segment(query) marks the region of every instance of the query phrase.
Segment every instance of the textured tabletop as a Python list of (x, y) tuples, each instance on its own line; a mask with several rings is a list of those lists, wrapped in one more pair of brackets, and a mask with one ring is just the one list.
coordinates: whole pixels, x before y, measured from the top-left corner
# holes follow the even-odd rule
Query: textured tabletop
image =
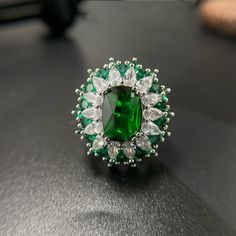
[[(235, 85), (236, 42), (206, 32), (201, 28), (195, 6), (192, 1), (124, 2), (100, 2), (96, 1), (83, 3), (84, 14), (64, 38), (57, 39), (49, 37), (43, 24), (37, 20), (5, 25), (0, 27), (0, 235), (170, 235), (236, 235), (236, 170), (236, 149), (235, 145), (236, 135)], [(172, 135), (167, 142), (161, 145), (159, 153), (160, 159), (150, 158), (139, 164), (136, 169), (120, 168), (108, 169), (105, 163), (94, 157), (86, 158), (86, 146), (74, 133), (75, 125), (70, 112), (76, 103), (76, 97), (73, 91), (87, 80), (87, 68), (101, 67), (110, 56), (120, 60), (131, 59), (134, 55), (146, 67), (160, 69), (160, 82), (172, 88), (170, 103), (176, 114), (170, 126)]]

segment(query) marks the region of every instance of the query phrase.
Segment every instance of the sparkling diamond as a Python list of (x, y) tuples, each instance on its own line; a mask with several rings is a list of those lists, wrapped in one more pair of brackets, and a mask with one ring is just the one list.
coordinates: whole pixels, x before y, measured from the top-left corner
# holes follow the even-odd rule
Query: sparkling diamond
[(156, 135), (160, 134), (161, 131), (158, 126), (157, 127), (154, 123), (150, 122), (144, 122), (142, 125), (141, 130), (144, 134), (151, 135)]
[(106, 146), (107, 143), (105, 139), (101, 136), (97, 136), (95, 140), (93, 142), (92, 149), (96, 150), (99, 149), (104, 148), (102, 147)]
[(93, 123), (88, 124), (85, 129), (84, 132), (86, 134), (92, 135), (93, 134), (98, 134), (102, 132), (103, 131), (103, 127), (101, 122), (96, 122), (98, 123), (94, 122), (91, 122)]
[(136, 81), (136, 75), (135, 71), (133, 67), (130, 67), (126, 72), (124, 77), (123, 82), (125, 86), (133, 87), (135, 85)]
[(149, 120), (153, 121), (159, 118), (163, 115), (163, 112), (160, 110), (156, 108), (152, 108), (154, 107), (146, 109), (145, 109), (143, 113), (143, 117), (147, 120)]
[(142, 135), (144, 136), (138, 137), (137, 136), (136, 142), (137, 146), (146, 151), (148, 151), (152, 149), (151, 144), (151, 143), (148, 138), (149, 137)]
[(122, 80), (121, 77), (120, 72), (113, 66), (110, 71), (108, 77), (109, 78), (108, 81), (111, 86), (116, 86), (120, 85)]
[(116, 142), (112, 142), (112, 143), (108, 145), (108, 155), (112, 158), (116, 158), (119, 153), (119, 149), (120, 150), (115, 143)]
[(101, 119), (102, 115), (102, 113), (101, 109), (92, 108), (88, 108), (86, 109), (81, 113), (85, 116), (85, 117), (90, 119), (97, 120)]
[(149, 93), (151, 94), (148, 94), (142, 97), (142, 102), (144, 106), (152, 106), (156, 104), (157, 103), (162, 100), (161, 97), (161, 95), (159, 94), (153, 93)]
[(132, 159), (134, 157), (135, 153), (135, 147), (131, 145), (129, 145), (123, 148), (124, 153), (128, 159)]
[(150, 88), (152, 84), (153, 79), (152, 76), (148, 76), (146, 77), (145, 77), (139, 81), (138, 82), (136, 85), (136, 88), (138, 92), (143, 93), (145, 94)]
[(100, 106), (103, 102), (103, 96), (100, 95), (96, 93), (88, 92), (89, 93), (85, 93), (84, 96), (88, 102), (90, 102), (95, 106)]
[(96, 89), (96, 91), (101, 92), (103, 92), (108, 86), (108, 85), (107, 81), (102, 78), (98, 77), (93, 77), (93, 83)]

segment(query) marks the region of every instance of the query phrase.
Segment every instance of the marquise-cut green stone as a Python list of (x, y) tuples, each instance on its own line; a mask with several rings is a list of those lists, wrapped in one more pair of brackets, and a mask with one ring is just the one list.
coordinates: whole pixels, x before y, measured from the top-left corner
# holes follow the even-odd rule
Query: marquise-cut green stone
[(105, 135), (110, 139), (116, 141), (127, 141), (131, 139), (140, 129), (142, 120), (142, 108), (141, 101), (140, 97), (133, 92), (129, 87), (121, 86), (117, 86), (119, 87), (114, 87), (108, 91), (104, 98), (102, 113), (103, 119), (103, 126)]

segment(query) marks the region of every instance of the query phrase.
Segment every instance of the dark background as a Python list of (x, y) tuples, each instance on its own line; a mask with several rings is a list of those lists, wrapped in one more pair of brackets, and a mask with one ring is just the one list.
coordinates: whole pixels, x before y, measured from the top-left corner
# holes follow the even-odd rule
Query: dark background
[[(235, 146), (236, 134), (235, 86), (236, 48), (234, 40), (215, 35), (202, 29), (197, 13), (197, 6), (191, 1), (180, 2), (176, 1), (165, 2), (87, 2), (83, 4), (85, 15), (80, 17), (66, 37), (58, 38), (50, 37), (42, 23), (36, 20), (5, 25), (0, 27), (0, 235), (195, 235), (236, 235), (236, 189), (235, 182), (236, 150)], [(176, 115), (171, 124), (172, 137), (160, 147), (160, 160), (153, 158), (140, 163), (136, 169), (130, 171), (126, 168), (108, 169), (104, 163), (94, 157), (86, 158), (85, 144), (74, 134), (75, 124), (70, 113), (76, 103), (75, 89), (85, 82), (87, 77), (86, 70), (102, 66), (110, 56), (123, 61), (136, 56), (144, 67), (160, 69), (160, 82), (172, 88), (170, 103)]]

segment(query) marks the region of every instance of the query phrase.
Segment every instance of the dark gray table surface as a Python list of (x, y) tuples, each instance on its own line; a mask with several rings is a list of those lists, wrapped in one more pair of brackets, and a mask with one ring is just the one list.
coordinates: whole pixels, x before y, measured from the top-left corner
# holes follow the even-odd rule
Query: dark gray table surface
[[(148, 2), (96, 2), (84, 2), (85, 16), (81, 17), (65, 38), (55, 39), (48, 37), (44, 26), (37, 20), (1, 26), (0, 31), (0, 235), (235, 235), (236, 229), (236, 146), (236, 111), (235, 107), (236, 95), (235, 91), (236, 83), (236, 46), (234, 41), (208, 33), (201, 28), (196, 9), (192, 1)], [(76, 98), (73, 91), (85, 81), (87, 67), (95, 68), (103, 65), (110, 56), (122, 60), (130, 59), (135, 55), (145, 67), (160, 68), (160, 82), (172, 88), (170, 99), (172, 107), (176, 114), (171, 125), (172, 137), (160, 147), (160, 159), (148, 159), (133, 170), (123, 169), (108, 169), (105, 164), (96, 158), (86, 158), (86, 149), (80, 139), (73, 134), (75, 128), (70, 113), (76, 103)]]

